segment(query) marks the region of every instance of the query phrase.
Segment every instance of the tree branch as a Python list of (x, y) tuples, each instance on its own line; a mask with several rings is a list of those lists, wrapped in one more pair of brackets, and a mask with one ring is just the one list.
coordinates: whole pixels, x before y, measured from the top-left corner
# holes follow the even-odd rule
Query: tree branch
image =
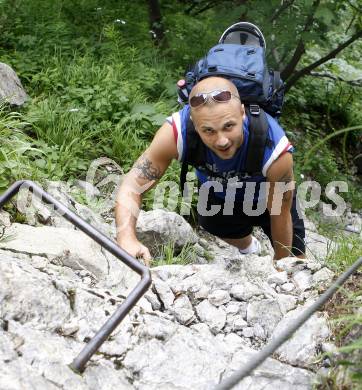
[(354, 23), (358, 15), (358, 13), (355, 13), (352, 18), (346, 30), (346, 35)]
[(286, 92), (302, 77), (310, 73), (314, 69), (331, 59), (336, 57), (336, 55), (351, 44), (362, 36), (362, 29), (357, 31), (353, 36), (333, 50), (325, 56), (295, 73), (288, 81), (286, 87)]
[(294, 71), (302, 56), (305, 52), (305, 47), (303, 39), (303, 33), (309, 32), (313, 24), (314, 19), (314, 15), (320, 3), (320, 0), (314, 0), (311, 10), (308, 16), (302, 32), (301, 37), (299, 41), (292, 57), (290, 61), (282, 71), (281, 76), (283, 80), (287, 80), (291, 75)]
[(362, 13), (362, 9), (360, 9), (356, 6), (353, 4), (352, 3), (350, 0), (347, 0), (347, 2), (351, 7), (352, 8), (358, 12), (358, 13)]
[(193, 16), (197, 16), (202, 13), (214, 7), (218, 4), (218, 1), (209, 1), (201, 8), (192, 13)]
[(275, 10), (274, 14), (271, 16), (270, 21), (271, 23), (275, 22), (278, 17), (288, 8), (296, 1), (294, 0), (286, 0), (281, 6)]
[(362, 87), (362, 79), (350, 80), (343, 79), (342, 77), (333, 75), (329, 73), (317, 72), (310, 72), (309, 75), (311, 76), (318, 77), (327, 78), (331, 79), (335, 81), (340, 81), (348, 84), (352, 86)]

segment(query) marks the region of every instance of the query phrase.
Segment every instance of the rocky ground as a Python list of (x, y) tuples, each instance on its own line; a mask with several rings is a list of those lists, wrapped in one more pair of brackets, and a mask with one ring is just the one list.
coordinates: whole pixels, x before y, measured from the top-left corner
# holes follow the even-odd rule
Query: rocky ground
[[(308, 223), (307, 244), (309, 251), (308, 261), (303, 262), (292, 257), (278, 261), (275, 268), (265, 242), (263, 256), (240, 255), (236, 249), (205, 233), (196, 234), (178, 214), (158, 210), (141, 214), (137, 228), (141, 239), (154, 250), (159, 244), (172, 238), (179, 249), (188, 242), (194, 246), (197, 264), (157, 266), (152, 269), (152, 287), (92, 359), (83, 375), (76, 374), (68, 366), (85, 344), (105, 322), (139, 280), (138, 276), (82, 233), (76, 230), (65, 221), (40, 207), (27, 224), (11, 223), (7, 213), (1, 212), (1, 222), (6, 231), (0, 242), (0, 375), (0, 390), (37, 389), (166, 389), (210, 389), (251, 359), (262, 346), (285, 330), (304, 308), (313, 302), (324, 287), (329, 285), (334, 275), (323, 263), (326, 251), (334, 244), (318, 234), (313, 224)], [(238, 385), (238, 389), (311, 389), (316, 377), (316, 359), (321, 351), (333, 348), (330, 342), (330, 331), (325, 313), (319, 311), (269, 359)], [(57, 188), (61, 200), (106, 233), (112, 235), (112, 220), (105, 222), (95, 213), (71, 199), (64, 189)]]

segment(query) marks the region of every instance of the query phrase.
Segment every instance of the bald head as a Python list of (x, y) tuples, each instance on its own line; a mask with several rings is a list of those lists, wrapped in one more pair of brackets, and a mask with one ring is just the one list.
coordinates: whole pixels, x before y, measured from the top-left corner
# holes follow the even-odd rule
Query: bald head
[[(238, 90), (232, 82), (224, 78), (220, 77), (209, 77), (198, 82), (192, 89), (190, 93), (190, 99), (194, 96), (203, 93), (208, 93), (217, 90), (226, 90), (232, 93), (233, 97), (230, 101), (222, 104), (231, 104), (236, 108), (240, 108), (241, 103), (239, 99), (234, 98), (239, 96)], [(212, 108), (213, 104), (218, 104), (213, 99), (209, 99), (204, 105), (196, 107), (195, 108), (191, 107), (191, 114), (195, 115), (199, 111), (203, 108)]]
[(201, 93), (210, 92), (217, 89), (227, 90), (234, 94), (238, 96), (238, 92), (237, 89), (234, 84), (230, 81), (224, 78), (220, 77), (208, 77), (198, 82), (192, 89), (190, 93), (190, 98), (195, 95)]

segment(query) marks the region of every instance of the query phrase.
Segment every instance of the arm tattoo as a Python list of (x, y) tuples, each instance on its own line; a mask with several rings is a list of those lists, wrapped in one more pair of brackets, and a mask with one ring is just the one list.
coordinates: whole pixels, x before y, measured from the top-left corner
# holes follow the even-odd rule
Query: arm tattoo
[(153, 166), (152, 161), (148, 159), (144, 154), (143, 156), (141, 156), (139, 160), (135, 163), (133, 168), (135, 168), (139, 170), (139, 177), (143, 179), (152, 180), (157, 180), (162, 176), (159, 168)]

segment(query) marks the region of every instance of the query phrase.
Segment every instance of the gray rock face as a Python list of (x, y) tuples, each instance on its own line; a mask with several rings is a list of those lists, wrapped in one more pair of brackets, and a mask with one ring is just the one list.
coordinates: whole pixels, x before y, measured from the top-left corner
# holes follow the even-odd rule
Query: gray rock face
[(153, 253), (157, 253), (159, 246), (164, 243), (170, 242), (174, 243), (176, 249), (181, 249), (184, 245), (197, 242), (197, 237), (192, 228), (181, 216), (173, 212), (168, 212), (161, 209), (157, 209), (147, 212), (141, 212), (137, 222), (137, 235), (142, 242), (147, 246), (148, 246)]
[(28, 97), (16, 73), (11, 67), (4, 63), (0, 63), (0, 99), (6, 101), (12, 105), (19, 106), (23, 105), (28, 99)]
[[(293, 281), (298, 272), (307, 272), (313, 282), (307, 292), (313, 293), (315, 282), (327, 279), (328, 272), (308, 261), (299, 263), (291, 258), (280, 260), (289, 268), (279, 274), (273, 266), (271, 256), (258, 257), (254, 255), (228, 258), (218, 257), (214, 263), (162, 266), (152, 269), (153, 286), (92, 358), (82, 376), (72, 373), (68, 365), (113, 313), (138, 281), (139, 277), (77, 230), (50, 226), (40, 227), (11, 224), (6, 218), (8, 239), (0, 242), (0, 387), (6, 389), (22, 389), (105, 390), (110, 388), (146, 390), (151, 389), (210, 389), (252, 358), (260, 347), (279, 334), (304, 306), (305, 297)], [(303, 390), (312, 388), (313, 373), (305, 369), (317, 355), (317, 344), (324, 342), (330, 333), (323, 317), (313, 318), (308, 329), (287, 342), (278, 352), (281, 362), (270, 358), (235, 388), (252, 389), (279, 388), (289, 390)], [(209, 240), (206, 236), (198, 242), (210, 252), (231, 256), (233, 249), (216, 239)], [(289, 293), (281, 293), (287, 284), (293, 286)], [(167, 215), (171, 222), (174, 215)]]
[(49, 262), (56, 265), (66, 267), (74, 271), (88, 273), (90, 277), (96, 280), (104, 280), (108, 287), (115, 285), (124, 287), (135, 280), (135, 273), (130, 270), (113, 256), (108, 253), (103, 251), (100, 246), (82, 232), (63, 228), (47, 227), (49, 226), (35, 227), (14, 223), (6, 231), (6, 239), (0, 242), (0, 249), (20, 254), (25, 253), (30, 255), (36, 259), (41, 255), (45, 262)]
[(166, 282), (165, 282), (161, 280), (156, 280), (154, 283), (154, 287), (156, 292), (158, 295), (160, 300), (163, 304), (166, 309), (171, 309), (174, 301), (175, 297), (172, 291)]
[(323, 260), (327, 256), (328, 252), (336, 248), (336, 244), (332, 241), (327, 238), (316, 233), (315, 232), (307, 231), (305, 240), (307, 252), (307, 257), (318, 260)]
[(13, 320), (23, 324), (28, 324), (37, 329), (49, 329), (54, 331), (70, 318), (70, 307), (66, 292), (59, 291), (54, 284), (49, 283), (49, 278), (44, 274), (39, 271), (35, 271), (29, 264), (7, 257), (1, 256), (0, 267), (0, 319), (7, 321)]
[(289, 283), (286, 283), (281, 286), (281, 290), (285, 292), (289, 293), (295, 290), (295, 285), (293, 283), (287, 282)]
[(296, 271), (305, 269), (306, 265), (306, 261), (295, 257), (288, 257), (277, 261), (277, 266), (281, 271), (285, 271), (288, 273), (295, 273)]
[(228, 292), (224, 290), (214, 290), (208, 297), (208, 299), (210, 303), (217, 307), (226, 303), (230, 301), (230, 296)]
[(308, 270), (304, 270), (298, 272), (294, 274), (293, 279), (296, 285), (300, 292), (302, 292), (308, 289), (312, 286), (312, 275), (310, 271)]
[[(139, 372), (138, 376), (134, 384), (136, 388), (147, 389), (165, 389), (175, 388), (186, 389), (205, 388), (216, 385), (227, 364), (227, 356), (224, 352), (222, 346), (213, 338), (204, 336), (201, 339), (200, 334), (186, 328), (179, 328), (169, 339), (163, 342), (155, 339), (147, 340), (143, 341), (127, 354), (124, 360), (124, 365), (127, 370), (134, 373)], [(216, 355), (219, 359), (214, 359)]]
[(207, 300), (203, 300), (200, 304), (196, 306), (196, 311), (201, 321), (209, 325), (211, 331), (215, 334), (219, 333), (224, 326), (226, 322), (226, 314), (224, 310), (220, 308), (216, 308), (215, 306), (210, 304)]
[[(308, 371), (288, 366), (273, 359), (269, 358), (256, 369), (251, 377), (247, 377), (236, 385), (235, 389), (240, 390), (249, 389), (253, 390), (272, 389), (287, 389), (306, 390), (311, 388), (313, 375)], [(255, 356), (256, 351), (246, 347), (241, 350), (238, 350), (234, 355), (232, 360), (224, 376), (226, 377), (246, 364)]]
[(247, 322), (253, 325), (258, 324), (262, 326), (268, 336), (271, 335), (275, 327), (281, 319), (282, 315), (278, 302), (274, 300), (270, 299), (264, 299), (259, 301), (256, 300), (249, 303), (247, 310)]
[(45, 254), (50, 261), (60, 265), (66, 266), (75, 270), (87, 270), (94, 274), (96, 277), (101, 278), (108, 274), (108, 264), (101, 252), (100, 246), (81, 232), (61, 228), (47, 227), (49, 226), (39, 227), (34, 227), (18, 224), (13, 224), (6, 232), (8, 239), (4, 241), (0, 242), (0, 248), (21, 253), (28, 253), (34, 255)]
[[(277, 350), (277, 353), (282, 361), (286, 361), (292, 364), (302, 366), (307, 366), (312, 363), (317, 351), (318, 344), (329, 336), (330, 332), (325, 318), (314, 314), (294, 335)], [(287, 313), (274, 330), (273, 337), (276, 337), (283, 333), (298, 317), (304, 310), (303, 306)]]
[(291, 295), (282, 294), (278, 294), (277, 296), (277, 300), (281, 311), (283, 315), (285, 314), (296, 307), (297, 298)]
[(247, 282), (244, 282), (246, 283), (234, 285), (231, 290), (231, 296), (237, 300), (243, 301), (247, 301), (248, 300), (254, 296), (258, 296), (263, 294), (263, 291), (257, 286), (251, 283)]
[(178, 297), (177, 297), (175, 301), (174, 300), (173, 308), (176, 319), (182, 324), (186, 325), (192, 322), (195, 318), (195, 316), (192, 305), (190, 301), (186, 295), (182, 295)]
[(273, 274), (268, 277), (266, 281), (270, 284), (276, 283), (274, 284), (279, 285), (286, 283), (287, 283), (288, 279), (287, 272), (285, 271), (274, 274)]
[(329, 286), (332, 282), (334, 275), (334, 273), (327, 268), (325, 267), (318, 271), (313, 275), (312, 280), (313, 284), (318, 286), (319, 287)]

